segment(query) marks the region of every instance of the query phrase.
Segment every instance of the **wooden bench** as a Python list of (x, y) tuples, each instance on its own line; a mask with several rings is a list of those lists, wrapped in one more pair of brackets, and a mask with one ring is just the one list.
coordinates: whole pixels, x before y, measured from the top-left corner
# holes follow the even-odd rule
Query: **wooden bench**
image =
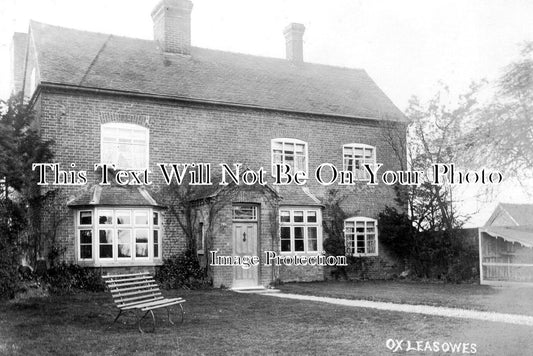
[[(155, 318), (153, 310), (162, 308), (166, 308), (169, 322), (174, 325), (170, 317), (170, 306), (178, 305), (181, 312), (181, 322), (183, 322), (184, 314), (182, 303), (186, 301), (181, 298), (167, 298), (163, 297), (161, 292), (153, 277), (147, 272), (140, 272), (140, 273), (109, 275), (101, 276), (105, 281), (107, 286), (111, 293), (115, 303), (119, 309), (119, 313), (114, 320), (113, 325), (123, 312), (132, 311), (138, 319), (138, 329), (142, 334), (144, 331), (141, 326), (142, 321), (150, 312), (153, 322), (152, 333), (155, 329)], [(138, 310), (142, 316), (137, 316)]]

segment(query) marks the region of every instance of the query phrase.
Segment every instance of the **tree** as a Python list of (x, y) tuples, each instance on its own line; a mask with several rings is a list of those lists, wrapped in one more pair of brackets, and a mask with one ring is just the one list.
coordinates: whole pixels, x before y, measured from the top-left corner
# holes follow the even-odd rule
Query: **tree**
[(0, 254), (2, 260), (0, 264), (0, 273), (4, 282), (0, 288), (0, 294), (12, 296), (16, 287), (17, 271), (21, 250), (24, 246), (21, 240), (39, 241), (41, 236), (40, 228), (37, 219), (39, 210), (39, 206), (44, 199), (36, 182), (36, 177), (32, 169), (32, 164), (36, 162), (48, 162), (52, 159), (51, 141), (43, 141), (34, 126), (34, 116), (30, 109), (24, 104), (20, 95), (14, 95), (7, 101), (0, 101), (0, 177), (4, 184), (3, 194), (0, 198)]
[[(472, 267), (463, 261), (471, 261), (471, 251), (464, 247), (462, 234), (456, 229), (462, 226), (463, 220), (456, 210), (453, 203), (453, 187), (448, 181), (440, 185), (432, 185), (427, 174), (419, 185), (397, 186), (397, 199), (400, 207), (408, 207), (405, 212), (388, 206), (379, 216), (379, 232), (381, 240), (398, 258), (406, 262), (407, 267), (417, 276), (423, 278), (440, 278), (453, 281), (472, 277)], [(402, 169), (427, 172), (435, 163), (450, 164), (460, 164), (461, 149), (458, 145), (463, 127), (476, 110), (478, 85), (472, 85), (469, 92), (454, 101), (447, 86), (442, 86), (431, 99), (424, 103), (414, 96), (410, 101), (406, 113), (410, 121), (407, 130), (407, 137), (402, 140), (402, 135), (398, 133), (397, 125), (383, 124), (384, 138), (390, 145), (400, 161)], [(457, 270), (471, 272), (458, 274)]]
[[(478, 85), (472, 85), (468, 93), (460, 96), (455, 104), (447, 86), (441, 85), (438, 91), (427, 102), (422, 102), (416, 97), (412, 97), (406, 112), (409, 122), (406, 136), (399, 130), (397, 123), (382, 123), (382, 131), (384, 139), (391, 147), (400, 163), (401, 169), (426, 172), (436, 163), (451, 164), (457, 162), (461, 152), (458, 143), (461, 137), (462, 128), (475, 110)], [(462, 224), (461, 220), (453, 206), (453, 193), (452, 186), (445, 182), (441, 185), (433, 185), (425, 178), (420, 185), (402, 186), (397, 187), (397, 199), (400, 207), (407, 207), (407, 213), (412, 220), (414, 227), (419, 231), (451, 230)]]
[(36, 176), (32, 169), (32, 164), (38, 162), (50, 162), (53, 156), (51, 148), (53, 141), (46, 141), (42, 140), (35, 126), (34, 114), (22, 100), (21, 95), (13, 95), (6, 101), (0, 101), (0, 142), (0, 177), (5, 177), (5, 185), (20, 194), (23, 199), (30, 200), (40, 195), (38, 187), (36, 183)]
[(464, 135), (461, 143), (465, 148), (465, 162), (474, 167), (485, 167), (499, 170), (505, 176), (513, 176), (521, 179), (533, 177), (532, 166), (533, 168), (533, 40), (522, 45), (520, 58), (506, 67), (503, 73), (496, 82), (494, 95), (476, 114)]

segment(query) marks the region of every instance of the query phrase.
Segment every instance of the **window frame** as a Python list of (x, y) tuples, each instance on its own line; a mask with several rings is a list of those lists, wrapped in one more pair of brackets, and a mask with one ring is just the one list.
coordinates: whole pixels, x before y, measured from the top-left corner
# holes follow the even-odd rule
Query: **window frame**
[[(149, 128), (141, 125), (129, 123), (118, 122), (102, 123), (100, 129), (100, 163), (114, 164), (116, 169), (135, 170), (144, 170), (149, 168), (149, 162), (150, 132)], [(142, 167), (126, 167), (119, 164), (119, 162), (112, 162), (104, 160), (104, 132), (107, 128), (123, 130), (132, 130), (136, 129), (138, 130), (142, 129), (144, 133), (145, 145), (144, 151), (146, 166)], [(118, 142), (113, 144), (118, 146)], [(128, 144), (133, 147), (132, 143)], [(118, 151), (118, 148), (115, 149)]]
[[(272, 176), (275, 176), (275, 170), (274, 166), (277, 162), (274, 161), (274, 143), (282, 143), (282, 161), (279, 163), (284, 164), (285, 162), (285, 151), (284, 146), (287, 144), (297, 145), (298, 144), (304, 146), (304, 156), (305, 160), (304, 164), (305, 168), (302, 170), (296, 171), (295, 165), (291, 166), (292, 172), (290, 173), (294, 174), (297, 172), (303, 172), (303, 178), (308, 178), (309, 155), (308, 154), (308, 143), (302, 140), (293, 138), (275, 138), (271, 140), (271, 167), (272, 173), (271, 171)], [(296, 157), (295, 149), (293, 152), (294, 157)]]
[[(379, 256), (379, 247), (378, 224), (378, 220), (369, 217), (357, 216), (345, 219), (343, 225), (343, 230), (345, 246), (346, 255), (357, 257)], [(363, 222), (365, 229), (364, 233), (365, 253), (358, 253), (356, 244), (357, 238), (357, 222)], [(353, 247), (348, 247), (348, 236), (346, 222), (352, 222), (354, 227), (353, 238)], [(375, 252), (371, 253), (368, 252), (368, 236), (373, 234), (374, 237)], [(370, 221), (374, 223), (374, 232), (370, 234), (367, 230), (367, 225)]]
[[(278, 219), (279, 223), (279, 250), (280, 254), (317, 254), (321, 251), (323, 239), (322, 232), (322, 212), (321, 208), (317, 208), (301, 206), (287, 207), (279, 207), (279, 215)], [(294, 232), (296, 227), (303, 227), (303, 237), (304, 247), (303, 251), (296, 251), (295, 247), (296, 243), (296, 237)], [(290, 251), (282, 251), (282, 228), (289, 228), (290, 246)], [(310, 250), (309, 247), (309, 228), (316, 228), (316, 250)], [(295, 212), (303, 212), (303, 221), (299, 222), (294, 220)], [(282, 221), (282, 212), (289, 212), (289, 222)], [(308, 220), (310, 212), (313, 212), (316, 221), (310, 223)]]
[[(153, 265), (162, 263), (162, 243), (164, 235), (162, 221), (162, 214), (160, 210), (148, 207), (125, 207), (103, 206), (90, 209), (78, 209), (75, 211), (76, 217), (76, 244), (75, 248), (77, 261), (84, 265), (101, 266), (106, 266)], [(112, 258), (100, 257), (100, 245), (107, 245), (100, 242), (100, 230), (112, 230), (112, 240), (110, 243), (112, 250)], [(119, 257), (119, 230), (125, 230), (129, 231), (130, 237), (129, 241), (130, 251), (130, 256)], [(92, 235), (91, 246), (91, 258), (82, 258), (81, 251), (81, 231), (90, 230)], [(137, 256), (137, 242), (136, 237), (139, 230), (147, 230), (147, 245), (148, 253), (146, 257), (141, 256)], [(135, 219), (136, 213), (147, 213), (148, 219), (148, 224), (136, 224)], [(101, 224), (98, 217), (103, 213), (107, 213), (111, 215), (113, 220), (111, 224)], [(119, 224), (117, 217), (124, 212), (128, 212), (130, 219), (129, 224)], [(81, 224), (81, 213), (91, 212), (91, 224)], [(154, 244), (154, 231), (157, 231), (158, 243)], [(157, 216), (157, 224), (155, 224), (155, 213)], [(155, 255), (155, 250), (157, 244), (157, 258)]]
[[(377, 152), (376, 147), (371, 145), (358, 143), (351, 143), (349, 144), (344, 144), (342, 147), (342, 153), (343, 171), (347, 171), (352, 172), (354, 176), (354, 180), (362, 181), (366, 181), (370, 179), (369, 174), (364, 167), (364, 164), (376, 164), (377, 160)], [(363, 149), (363, 154), (361, 162), (361, 168), (356, 168), (356, 161), (354, 153), (355, 149)], [(346, 163), (345, 156), (345, 151), (349, 149), (352, 151), (351, 159), (353, 160), (353, 168), (349, 169)], [(367, 162), (365, 156), (365, 150), (372, 150), (372, 155), (371, 162)]]

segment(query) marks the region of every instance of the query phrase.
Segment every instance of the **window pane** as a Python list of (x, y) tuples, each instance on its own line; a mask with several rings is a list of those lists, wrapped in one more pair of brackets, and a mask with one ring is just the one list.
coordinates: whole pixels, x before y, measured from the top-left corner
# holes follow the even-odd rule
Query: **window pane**
[(257, 208), (258, 207), (252, 206), (234, 206), (233, 209), (233, 219), (236, 220), (256, 220)]
[(110, 211), (100, 211), (98, 215), (98, 223), (101, 224), (113, 224), (112, 212)]
[(80, 243), (83, 244), (92, 244), (92, 230), (80, 230)]
[(308, 227), (308, 250), (311, 251), (317, 251), (317, 241), (318, 243), (317, 236), (317, 227)]
[(371, 254), (376, 252), (375, 235), (368, 235), (367, 238), (367, 253)]
[(100, 254), (100, 258), (113, 258), (112, 245), (100, 245), (100, 250), (99, 248)]
[(81, 211), (80, 214), (80, 225), (91, 225), (92, 223), (92, 212), (90, 211)]
[(118, 257), (131, 257), (131, 230), (118, 230), (118, 238), (117, 236), (118, 244)]
[(281, 227), (281, 251), (289, 251), (291, 250), (290, 241), (290, 227)]
[(117, 224), (122, 225), (122, 224), (129, 225), (131, 224), (131, 215), (130, 211), (117, 211), (116, 214)]
[(304, 212), (302, 211), (294, 211), (294, 222), (304, 222)]
[(136, 211), (135, 214), (135, 224), (138, 225), (148, 225), (148, 212)]
[(294, 227), (294, 235), (295, 247), (295, 251), (304, 251), (304, 227), (298, 226), (299, 227)]
[(100, 230), (99, 233), (99, 240), (100, 244), (112, 244), (113, 242), (113, 230)]
[(307, 222), (317, 222), (317, 216), (315, 211), (308, 211), (307, 214)]
[(290, 212), (288, 211), (281, 211), (280, 214), (280, 222), (290, 222)]
[(92, 245), (84, 245), (80, 246), (80, 258), (83, 259), (92, 259)]
[[(154, 230), (153, 233), (153, 242), (154, 256), (155, 258), (159, 257), (159, 232), (158, 230)], [(198, 249), (200, 249), (199, 246)], [(203, 245), (202, 248), (203, 250)]]
[(136, 257), (148, 257), (148, 230), (143, 229), (141, 230), (136, 230)]
[(159, 213), (155, 212), (153, 214), (153, 225), (159, 225)]

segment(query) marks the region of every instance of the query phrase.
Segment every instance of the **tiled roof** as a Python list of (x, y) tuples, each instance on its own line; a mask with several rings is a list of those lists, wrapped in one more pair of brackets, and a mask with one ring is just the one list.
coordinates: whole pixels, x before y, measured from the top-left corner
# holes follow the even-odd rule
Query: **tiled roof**
[(149, 194), (144, 187), (111, 185), (107, 186), (97, 185), (93, 185), (93, 186), (85, 190), (80, 193), (68, 203), (68, 206), (74, 207), (77, 206), (141, 206), (160, 206)]
[(161, 53), (155, 41), (129, 38), (58, 27), (32, 21), (30, 27), (35, 44), (41, 77), (41, 82), (166, 96), (185, 99), (232, 104), (271, 109), (372, 119), (405, 120), (405, 116), (399, 110), (363, 70), (307, 63), (296, 65), (284, 59), (270, 58), (192, 47), (190, 56)]
[(275, 188), (281, 198), (279, 202), (280, 205), (307, 206), (320, 206), (322, 205), (319, 199), (306, 187), (299, 186), (293, 185), (280, 185)]

